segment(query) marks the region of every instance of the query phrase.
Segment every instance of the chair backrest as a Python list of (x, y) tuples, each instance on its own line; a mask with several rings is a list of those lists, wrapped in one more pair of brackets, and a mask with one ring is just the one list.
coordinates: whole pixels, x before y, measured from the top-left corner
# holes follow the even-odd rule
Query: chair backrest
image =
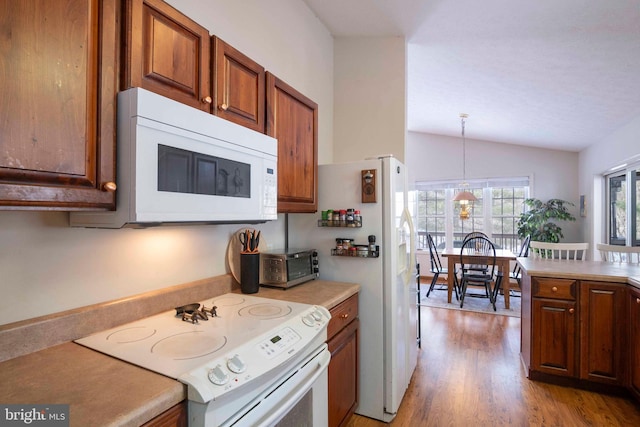
[(427, 237), (430, 254), (431, 268), (431, 272), (438, 272), (438, 273), (442, 272), (442, 264), (433, 239), (430, 233)]
[(531, 241), (530, 244), (530, 251), (532, 258), (541, 259), (557, 259), (581, 261), (586, 259), (586, 255), (589, 248), (589, 243), (551, 243), (547, 242)]
[[(518, 254), (517, 257), (528, 257), (529, 253), (530, 242), (531, 238), (528, 234), (523, 240)], [(521, 269), (517, 262), (516, 262), (512, 271), (512, 274), (514, 277), (519, 275)]]
[[(480, 274), (493, 277), (496, 270), (496, 251), (495, 246), (487, 237), (479, 236), (466, 239), (463, 243), (460, 255), (460, 262), (463, 274), (475, 275)], [(465, 255), (476, 255), (482, 258), (476, 258), (471, 262), (467, 261), (465, 264)]]
[(597, 244), (597, 249), (601, 255), (602, 261), (633, 264), (640, 264), (640, 247), (636, 246), (635, 247), (603, 244)]
[(528, 257), (529, 249), (530, 245), (531, 237), (532, 236), (528, 235), (523, 239), (520, 249), (520, 250), (517, 256), (520, 257)]
[(473, 231), (475, 232), (471, 232), (465, 235), (463, 239), (463, 243), (468, 239), (476, 237), (483, 237), (489, 240), (488, 236), (485, 233), (477, 231)]

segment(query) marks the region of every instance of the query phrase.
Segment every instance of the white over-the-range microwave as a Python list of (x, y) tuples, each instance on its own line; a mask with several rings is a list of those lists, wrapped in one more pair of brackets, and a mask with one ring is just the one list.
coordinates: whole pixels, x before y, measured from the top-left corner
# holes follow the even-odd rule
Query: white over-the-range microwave
[(116, 211), (72, 212), (69, 220), (72, 226), (109, 228), (142, 227), (164, 224), (193, 223), (257, 223), (277, 219), (277, 140), (268, 136), (140, 88), (132, 88), (118, 94), (117, 167)]

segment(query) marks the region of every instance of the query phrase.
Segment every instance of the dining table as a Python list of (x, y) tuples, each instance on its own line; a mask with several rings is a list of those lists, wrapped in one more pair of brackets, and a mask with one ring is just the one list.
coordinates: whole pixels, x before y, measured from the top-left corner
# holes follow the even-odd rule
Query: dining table
[[(516, 256), (511, 250), (505, 249), (496, 249), (496, 263), (503, 277), (502, 286), (504, 297), (505, 308), (510, 309), (510, 283), (509, 279), (510, 267), (510, 261), (516, 260)], [(442, 256), (447, 258), (448, 266), (448, 272), (454, 272), (456, 271), (455, 266), (460, 263), (461, 248), (445, 248), (441, 254)], [(474, 264), (474, 260), (481, 258), (486, 259), (486, 254), (464, 253), (463, 258), (464, 264)], [(455, 278), (454, 273), (447, 274), (448, 295), (447, 298), (448, 303), (452, 303), (452, 295), (454, 287), (454, 282)]]

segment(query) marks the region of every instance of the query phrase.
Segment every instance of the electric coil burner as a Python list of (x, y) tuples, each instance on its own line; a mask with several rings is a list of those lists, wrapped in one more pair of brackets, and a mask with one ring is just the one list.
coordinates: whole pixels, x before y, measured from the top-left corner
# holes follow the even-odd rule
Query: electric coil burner
[(139, 366), (176, 379), (188, 385), (189, 413), (190, 425), (250, 425), (267, 415), (252, 409), (254, 415), (243, 409), (257, 404), (247, 405), (266, 398), (276, 386), (281, 388), (280, 382), (286, 381), (307, 364), (310, 358), (318, 358), (328, 363), (329, 357), (326, 348), (326, 328), (331, 314), (323, 307), (262, 298), (250, 295), (229, 293), (203, 302), (176, 307), (175, 311), (166, 312), (78, 339), (77, 343)]

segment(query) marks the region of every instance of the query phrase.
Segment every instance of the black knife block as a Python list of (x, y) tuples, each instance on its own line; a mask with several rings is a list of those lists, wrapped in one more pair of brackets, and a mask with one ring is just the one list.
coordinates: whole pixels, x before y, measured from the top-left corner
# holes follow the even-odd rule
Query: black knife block
[(240, 284), (242, 293), (248, 294), (257, 293), (259, 289), (260, 253), (240, 253)]

